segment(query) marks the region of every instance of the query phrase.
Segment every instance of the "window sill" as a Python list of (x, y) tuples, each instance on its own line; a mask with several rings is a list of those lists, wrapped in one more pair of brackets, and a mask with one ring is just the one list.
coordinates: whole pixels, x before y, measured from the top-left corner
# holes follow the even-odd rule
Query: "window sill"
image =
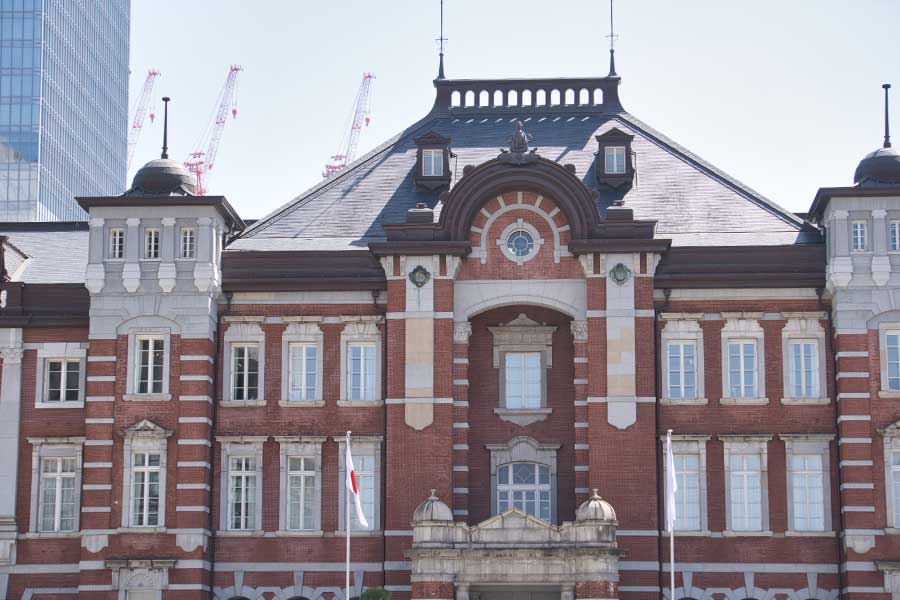
[(35, 402), (35, 408), (42, 409), (67, 409), (65, 408), (71, 409), (84, 408), (84, 401), (62, 401), (60, 402)]
[(219, 530), (214, 533), (218, 537), (263, 537), (266, 533), (262, 530)]
[(139, 262), (156, 263), (158, 263), (162, 262), (162, 258), (139, 258)]
[(536, 422), (546, 420), (552, 412), (552, 408), (546, 407), (547, 408), (527, 409), (494, 408), (494, 413), (499, 416), (502, 420), (508, 421), (521, 426), (525, 426)]
[(757, 405), (766, 405), (770, 402), (768, 398), (723, 398), (720, 399), (720, 404), (725, 405), (746, 405), (750, 406)]
[(900, 391), (892, 390), (881, 390), (877, 393), (879, 398), (894, 399), (900, 399)]
[(337, 407), (374, 407), (383, 406), (384, 404), (383, 400), (337, 400)]
[(157, 526), (155, 527), (121, 527), (116, 530), (117, 533), (130, 534), (153, 534), (166, 533), (168, 529), (164, 526)]
[(324, 530), (279, 530), (273, 533), (277, 537), (324, 537)]
[(660, 404), (663, 405), (679, 406), (680, 405), (687, 406), (691, 406), (708, 405), (708, 398), (696, 398), (694, 399), (664, 399), (660, 400)]
[(730, 537), (773, 537), (773, 531), (733, 531), (727, 530), (723, 532), (723, 536), (727, 538)]
[(29, 532), (16, 536), (20, 539), (72, 539), (81, 537), (81, 531), (69, 531), (67, 532)]
[(261, 407), (266, 405), (266, 402), (263, 398), (258, 400), (248, 401), (226, 400), (222, 400), (219, 404), (223, 407)]
[(829, 398), (781, 398), (781, 404), (789, 406), (798, 406), (821, 405), (827, 405), (831, 403)]
[(279, 400), (278, 405), (285, 408), (299, 408), (322, 407), (326, 406), (324, 400), (315, 400), (311, 401), (307, 400), (292, 400), (282, 399), (284, 400)]
[(181, 258), (176, 258), (175, 261), (178, 262), (196, 262), (197, 258), (189, 258), (183, 257)]
[[(379, 530), (352, 530), (350, 533), (350, 537), (380, 537), (383, 535), (383, 531)], [(348, 533), (344, 530), (337, 530), (332, 533), (323, 534), (327, 537), (345, 537)]]
[(827, 538), (831, 538), (836, 537), (836, 533), (833, 531), (788, 531), (784, 532), (784, 537), (808, 537)]
[[(684, 537), (712, 537), (712, 532), (708, 530), (697, 531), (689, 530), (679, 531), (681, 530), (675, 530), (675, 538)], [(670, 537), (670, 531), (663, 531), (662, 536), (666, 538)]]
[(128, 401), (169, 401), (172, 399), (172, 395), (167, 393), (161, 394), (126, 394), (123, 396), (123, 400)]

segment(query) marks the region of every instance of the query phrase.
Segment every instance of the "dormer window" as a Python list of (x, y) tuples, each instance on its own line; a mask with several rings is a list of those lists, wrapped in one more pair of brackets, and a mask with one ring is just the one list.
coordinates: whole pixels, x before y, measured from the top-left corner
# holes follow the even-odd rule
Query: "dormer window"
[(417, 185), (433, 190), (449, 185), (451, 177), (449, 161), (451, 156), (450, 145), (450, 139), (433, 132), (430, 132), (414, 140), (418, 147), (415, 174), (415, 181)]
[(628, 187), (632, 184), (635, 172), (632, 145), (633, 135), (616, 128), (612, 128), (604, 133), (596, 136), (599, 147), (596, 155), (595, 174), (598, 183), (614, 188)]

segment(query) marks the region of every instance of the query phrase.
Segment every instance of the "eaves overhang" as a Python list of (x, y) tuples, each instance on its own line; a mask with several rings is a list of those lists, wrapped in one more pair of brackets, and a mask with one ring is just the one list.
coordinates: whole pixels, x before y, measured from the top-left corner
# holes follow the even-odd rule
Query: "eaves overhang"
[(807, 218), (810, 222), (819, 224), (829, 202), (832, 198), (863, 197), (879, 197), (900, 196), (900, 185), (891, 185), (889, 186), (855, 186), (820, 188), (817, 192), (812, 204), (808, 212)]
[(87, 212), (93, 207), (129, 207), (142, 206), (165, 207), (204, 206), (214, 207), (228, 223), (233, 232), (245, 229), (247, 225), (224, 196), (181, 196), (159, 195), (131, 195), (129, 196), (75, 197), (78, 204)]

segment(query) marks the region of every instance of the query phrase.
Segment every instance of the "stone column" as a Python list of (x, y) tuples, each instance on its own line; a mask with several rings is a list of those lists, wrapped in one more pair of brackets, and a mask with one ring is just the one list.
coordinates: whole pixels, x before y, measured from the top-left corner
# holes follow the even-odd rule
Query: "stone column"
[(16, 500), (21, 403), (22, 343), (22, 330), (17, 328), (0, 330), (0, 358), (2, 358), (2, 382), (0, 382), (0, 455), (7, 458), (0, 469), (0, 564), (15, 564), (16, 514)]
[(97, 293), (101, 291), (105, 283), (104, 254), (105, 247), (104, 240), (104, 219), (100, 218), (91, 218), (89, 222), (90, 223), (89, 246), (89, 259), (86, 267), (85, 280), (86, 286), (91, 293)]
[[(174, 289), (176, 281), (176, 270), (174, 260), (176, 247), (175, 228), (175, 218), (164, 218), (161, 220), (162, 228), (160, 242), (161, 246), (160, 251), (160, 256), (161, 260), (158, 271), (158, 281), (163, 292), (168, 293)], [(180, 247), (178, 251), (180, 254)]]
[(848, 210), (834, 210), (827, 224), (829, 237), (831, 242), (831, 252), (826, 270), (827, 285), (831, 290), (836, 286), (847, 286), (852, 276), (852, 264), (849, 249)]
[(139, 261), (141, 256), (142, 246), (141, 248), (142, 241), (140, 238), (140, 218), (128, 218), (126, 221), (127, 228), (126, 233), (125, 262), (122, 273), (123, 280), (123, 284), (127, 291), (131, 293), (135, 292), (139, 288), (141, 275)]
[(882, 286), (888, 282), (891, 272), (891, 266), (889, 258), (887, 254), (887, 236), (886, 211), (882, 209), (877, 209), (872, 211), (873, 221), (872, 240), (873, 256), (871, 267), (873, 279), (877, 285)]
[[(469, 584), (465, 583), (457, 583), (456, 585), (455, 600), (470, 600)], [(573, 600), (572, 598), (568, 600)]]

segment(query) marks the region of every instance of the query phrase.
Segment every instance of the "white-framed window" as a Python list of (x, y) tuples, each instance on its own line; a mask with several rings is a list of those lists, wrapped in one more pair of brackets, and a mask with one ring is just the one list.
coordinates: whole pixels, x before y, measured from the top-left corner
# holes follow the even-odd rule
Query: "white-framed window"
[(110, 228), (108, 236), (109, 243), (108, 250), (108, 257), (111, 259), (125, 259), (125, 237), (126, 233), (124, 228)]
[(37, 357), (35, 385), (35, 407), (40, 408), (75, 408), (83, 406), (84, 398), (86, 358), (86, 349), (82, 343), (42, 343), (37, 350)]
[(40, 521), (39, 531), (44, 532), (56, 532), (75, 531), (77, 520), (77, 496), (80, 490), (76, 489), (77, 477), (77, 458), (73, 456), (67, 457), (48, 457), (40, 459)]
[(891, 221), (889, 225), (889, 238), (888, 242), (890, 251), (900, 251), (900, 221)]
[(857, 220), (855, 221), (851, 221), (851, 251), (856, 252), (862, 252), (866, 251), (868, 242), (867, 237), (867, 221)]
[(289, 406), (293, 403), (298, 403), (323, 405), (322, 384), (323, 380), (322, 367), (323, 345), (323, 335), (318, 323), (314, 321), (291, 322), (282, 334), (282, 355), (281, 394), (280, 405)]
[(157, 527), (159, 523), (161, 456), (159, 452), (141, 451), (132, 452), (131, 463), (131, 510), (130, 527)]
[(491, 454), (491, 480), (492, 514), (500, 514), (510, 509), (515, 508), (548, 522), (556, 523), (556, 485), (558, 444), (542, 444), (529, 437), (520, 436), (513, 439), (508, 444), (486, 445)]
[[(675, 497), (676, 508), (675, 531), (687, 531), (696, 532), (707, 531), (706, 443), (709, 436), (673, 436), (673, 454), (675, 466), (677, 486)], [(661, 448), (664, 454), (666, 441), (663, 436)], [(665, 459), (662, 464), (667, 465)]]
[(891, 449), (886, 455), (886, 468), (888, 472), (887, 484), (891, 494), (891, 502), (889, 508), (889, 513), (892, 518), (892, 525), (895, 529), (900, 523), (900, 449)]
[(807, 434), (783, 434), (779, 436), (785, 442), (786, 456), (788, 515), (788, 530), (798, 532), (815, 532), (830, 531), (832, 527), (831, 523), (829, 445), (833, 439), (833, 435)]
[(290, 532), (321, 531), (321, 446), (326, 438), (320, 437), (303, 436), (301, 437), (275, 437), (280, 447), (281, 495), (280, 530)]
[(549, 522), (551, 518), (551, 493), (550, 470), (548, 466), (543, 464), (527, 462), (516, 462), (500, 466), (497, 470), (496, 501), (496, 512), (500, 514), (512, 508), (516, 508), (526, 513)]
[(180, 258), (185, 259), (192, 259), (196, 257), (196, 228), (188, 227), (181, 227), (180, 244)]
[(259, 346), (254, 343), (233, 343), (231, 347), (231, 399), (238, 401), (256, 401), (259, 396)]
[(257, 321), (249, 321), (229, 322), (224, 336), (225, 343), (224, 380), (227, 384), (223, 391), (223, 402), (241, 405), (265, 405), (265, 335), (261, 326), (262, 318)]
[(257, 487), (261, 484), (258, 480), (258, 471), (257, 458), (255, 454), (247, 455), (228, 455), (228, 529), (233, 531), (242, 530), (257, 530), (260, 526), (256, 521)]
[(605, 174), (624, 174), (626, 171), (626, 148), (623, 146), (607, 146), (605, 149)]
[(813, 402), (823, 404), (828, 402), (826, 390), (824, 349), (825, 345), (825, 330), (816, 318), (792, 318), (787, 321), (782, 333), (784, 356), (784, 404), (800, 404)]
[(521, 409), (540, 408), (542, 404), (542, 378), (543, 372), (541, 352), (508, 352), (504, 353), (505, 399), (506, 409)]
[(889, 391), (900, 391), (900, 328), (895, 329), (882, 329), (881, 334), (881, 370), (882, 390)]
[(223, 508), (220, 518), (220, 529), (227, 531), (260, 531), (262, 527), (262, 491), (263, 481), (262, 477), (263, 445), (269, 436), (241, 436), (237, 437), (219, 436), (217, 440), (221, 446), (221, 500)]
[[(353, 461), (357, 484), (359, 490), (363, 512), (369, 525), (368, 529), (362, 527), (357, 518), (355, 510), (350, 510), (350, 531), (381, 530), (380, 521), (381, 509), (380, 505), (381, 473), (381, 446), (382, 438), (378, 436), (361, 436), (351, 438)], [(344, 507), (347, 500), (345, 483), (346, 479), (345, 448), (344, 450), (345, 437), (334, 437), (334, 441), (338, 442), (340, 459), (340, 471), (338, 481), (340, 506)], [(345, 510), (340, 510), (339, 525), (342, 530), (345, 526)]]
[(55, 534), (78, 531), (79, 524), (83, 437), (30, 437), (26, 440), (32, 445), (31, 496), (29, 532)]
[(764, 355), (762, 351), (765, 347), (763, 330), (756, 320), (746, 319), (729, 319), (722, 331), (722, 350), (723, 392), (722, 403), (727, 404), (763, 404), (767, 403), (764, 387), (765, 379), (763, 375), (765, 372)]
[(347, 350), (348, 354), (347, 370), (348, 392), (348, 400), (355, 401), (375, 401), (375, 357), (377, 348), (374, 343), (355, 342), (348, 344)]
[(818, 369), (818, 342), (814, 340), (792, 340), (789, 344), (789, 353), (791, 374), (790, 381), (790, 398), (819, 398), (818, 382), (819, 378)]
[(160, 239), (161, 233), (159, 228), (144, 228), (144, 259), (160, 259)]
[(443, 175), (444, 150), (440, 149), (422, 149), (422, 175), (426, 177), (439, 177)]
[(341, 335), (341, 390), (339, 407), (361, 403), (383, 402), (381, 385), (382, 361), (382, 338), (378, 325), (379, 320), (363, 317), (357, 320), (347, 320)]
[(140, 395), (151, 394), (162, 394), (167, 386), (164, 385), (167, 360), (166, 351), (166, 338), (161, 335), (138, 335), (135, 339), (135, 382), (134, 389), (135, 393)]
[(663, 403), (706, 404), (705, 398), (703, 333), (699, 321), (702, 315), (692, 315), (676, 313), (663, 313), (661, 317), (665, 324), (661, 331), (661, 346), (663, 354), (661, 358), (662, 378), (665, 383), (663, 387)]
[(731, 532), (765, 532), (768, 528), (767, 442), (772, 436), (720, 436), (725, 442), (726, 496), (726, 512), (727, 530)]
[(165, 527), (167, 439), (171, 433), (147, 418), (124, 430), (124, 439), (122, 527), (140, 529), (155, 529)]
[(693, 400), (697, 398), (697, 372), (696, 363), (697, 347), (695, 341), (674, 340), (667, 343), (667, 379), (668, 393), (667, 398), (671, 400)]

